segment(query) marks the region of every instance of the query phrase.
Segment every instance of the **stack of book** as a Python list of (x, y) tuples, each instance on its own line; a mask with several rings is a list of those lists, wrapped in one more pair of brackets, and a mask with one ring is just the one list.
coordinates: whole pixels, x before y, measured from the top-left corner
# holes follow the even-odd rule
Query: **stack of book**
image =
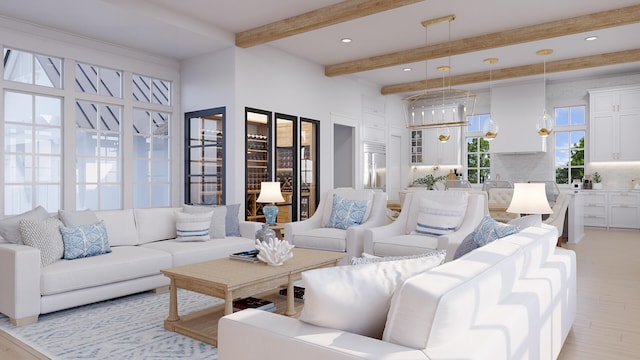
[(245, 261), (255, 263), (260, 261), (257, 257), (257, 256), (259, 252), (256, 248), (256, 250), (252, 250), (234, 253), (229, 256), (230, 258), (231, 259)]
[[(305, 288), (300, 286), (294, 286), (294, 300), (297, 301), (304, 301)], [(285, 297), (286, 299), (287, 294), (287, 290), (286, 288), (279, 290), (279, 295)]]
[(250, 308), (267, 311), (271, 311), (272, 312), (276, 310), (276, 307), (274, 303), (270, 301), (253, 297), (246, 298), (234, 301), (233, 304), (234, 311), (238, 311)]

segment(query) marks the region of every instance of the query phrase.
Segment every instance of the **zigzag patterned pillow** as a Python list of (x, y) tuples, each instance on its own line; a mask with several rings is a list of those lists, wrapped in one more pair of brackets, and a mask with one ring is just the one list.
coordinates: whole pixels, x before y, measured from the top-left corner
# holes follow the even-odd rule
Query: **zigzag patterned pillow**
[(40, 250), (41, 260), (42, 267), (48, 265), (63, 258), (64, 252), (64, 248), (63, 239), (60, 231), (61, 221), (54, 217), (50, 217), (41, 221), (36, 221), (28, 219), (20, 219), (19, 224), (19, 230), (24, 244), (36, 248)]
[(71, 228), (63, 226), (60, 227), (64, 244), (64, 259), (69, 260), (111, 253), (105, 222), (100, 220), (98, 223)]

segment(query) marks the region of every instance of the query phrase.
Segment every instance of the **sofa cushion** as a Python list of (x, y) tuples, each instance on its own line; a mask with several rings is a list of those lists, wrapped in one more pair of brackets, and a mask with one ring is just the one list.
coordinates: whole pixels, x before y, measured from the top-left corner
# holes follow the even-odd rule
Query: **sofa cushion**
[(147, 276), (157, 276), (161, 270), (172, 267), (171, 255), (165, 252), (136, 246), (119, 246), (113, 248), (111, 253), (98, 256), (77, 259), (70, 261), (58, 261), (42, 269), (41, 278), (41, 295), (50, 295), (115, 283)]
[(332, 208), (330, 217), (326, 227), (332, 228), (345, 229), (355, 225), (360, 225), (363, 221), (367, 209), (368, 203), (366, 200), (352, 200), (346, 199), (337, 194), (333, 194)]
[(60, 230), (64, 245), (64, 259), (70, 260), (110, 253), (111, 251), (108, 240), (106, 227), (103, 220), (97, 223), (70, 228), (71, 227), (60, 226)]
[(542, 223), (541, 215), (534, 214), (536, 215), (529, 215), (516, 218), (508, 221), (508, 225), (513, 225), (517, 227), (518, 231), (522, 230), (528, 227), (540, 227)]
[(430, 269), (442, 263), (445, 257), (444, 253), (438, 253), (433, 256), (352, 266), (351, 265), (311, 270), (302, 273), (305, 290), (305, 304), (300, 316), (300, 320), (314, 325), (343, 330), (370, 337), (381, 338), (392, 295), (398, 285), (411, 276)]
[(345, 230), (334, 228), (315, 228), (293, 236), (293, 243), (296, 247), (341, 252), (346, 252), (346, 237), (347, 231)]
[(110, 246), (137, 245), (138, 243), (138, 235), (136, 227), (134, 213), (132, 209), (126, 209), (122, 210), (106, 210), (94, 211), (99, 220), (103, 220), (107, 229), (107, 232)]
[(46, 266), (63, 258), (64, 252), (64, 246), (62, 236), (60, 231), (61, 221), (54, 217), (50, 217), (41, 221), (35, 221), (28, 219), (21, 219), (19, 223), (19, 228), (24, 244), (35, 248), (40, 249), (41, 265)]
[(478, 226), (475, 231), (474, 240), (479, 246), (483, 246), (495, 240), (518, 232), (518, 227), (514, 225), (505, 224), (497, 221), (493, 219), (488, 215), (483, 218), (481, 222)]
[(416, 224), (415, 232), (420, 235), (439, 236), (456, 231), (463, 221), (468, 201), (468, 192), (457, 192), (443, 193), (448, 196), (443, 196), (437, 193), (425, 198), (420, 199), (420, 206)]
[(371, 211), (374, 197), (374, 193), (373, 190), (365, 190), (343, 189), (335, 189), (335, 190), (328, 192), (325, 199), (326, 203), (323, 210), (322, 217), (321, 226), (326, 227), (330, 219), (333, 206), (333, 194), (337, 194), (343, 198), (348, 200), (367, 201), (367, 207), (364, 215), (361, 221), (362, 223), (366, 222)]
[(6, 242), (19, 244), (23, 244), (22, 238), (19, 229), (19, 223), (21, 219), (27, 219), (37, 221), (41, 221), (47, 219), (49, 216), (48, 212), (41, 206), (37, 206), (37, 207), (21, 214), (0, 219), (0, 235)]
[(176, 233), (177, 237), (176, 240), (181, 241), (206, 241), (210, 240), (209, 233), (209, 228), (211, 224), (212, 211), (199, 213), (193, 213), (193, 214), (175, 211), (176, 224)]
[(161, 207), (157, 208), (146, 208), (134, 209), (134, 216), (137, 235), (138, 240), (138, 244), (142, 244), (157, 241), (176, 238), (175, 215), (175, 211), (180, 210), (182, 208)]
[(210, 225), (208, 231), (210, 239), (220, 239), (226, 237), (226, 221), (227, 207), (223, 206), (203, 206), (189, 205), (185, 204), (183, 207), (183, 212), (190, 214), (194, 214), (211, 213)]
[(66, 227), (77, 227), (83, 225), (88, 225), (93, 224), (98, 222), (99, 220), (93, 211), (88, 209), (86, 210), (76, 211), (58, 210), (58, 217)]
[(474, 239), (476, 232), (477, 231), (472, 231), (474, 232), (469, 233), (458, 247), (456, 251), (452, 260), (454, 260), (480, 247), (475, 241)]
[(240, 204), (235, 204), (223, 205), (226, 209), (225, 224), (225, 232), (226, 236), (234, 236), (238, 237), (242, 236), (240, 232), (239, 218), (239, 214)]
[(197, 242), (184, 242), (173, 240), (167, 240), (140, 245), (145, 248), (160, 250), (171, 255), (173, 266), (178, 266), (215, 259), (227, 257), (233, 253), (255, 249), (255, 244), (254, 240), (248, 238), (227, 236), (227, 237), (213, 241)]

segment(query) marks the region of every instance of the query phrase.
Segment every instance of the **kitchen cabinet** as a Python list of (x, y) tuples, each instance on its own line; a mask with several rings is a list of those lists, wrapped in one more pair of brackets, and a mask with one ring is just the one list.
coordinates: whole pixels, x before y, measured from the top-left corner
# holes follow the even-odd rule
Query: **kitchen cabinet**
[(583, 190), (584, 210), (584, 226), (611, 228), (640, 229), (640, 192), (628, 190)]
[(640, 193), (627, 191), (621, 192), (611, 192), (608, 194), (609, 200), (609, 227), (635, 229), (640, 229)]
[(460, 127), (450, 127), (450, 139), (445, 143), (438, 141), (438, 129), (434, 128), (430, 129), (416, 130), (412, 130), (410, 134), (411, 140), (411, 165), (461, 165), (462, 136)]
[(589, 91), (590, 107), (590, 161), (595, 162), (600, 161), (604, 162), (619, 161), (640, 161), (640, 142), (637, 137), (640, 132), (640, 87), (625, 87), (609, 89), (598, 89)]

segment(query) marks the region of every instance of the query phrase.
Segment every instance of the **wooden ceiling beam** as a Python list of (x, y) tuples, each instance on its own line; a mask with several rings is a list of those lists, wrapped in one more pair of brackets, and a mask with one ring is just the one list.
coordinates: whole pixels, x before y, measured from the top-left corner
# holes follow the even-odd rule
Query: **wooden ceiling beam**
[(332, 25), (389, 10), (415, 3), (420, 2), (425, 0), (348, 0), (305, 13), (235, 34), (235, 44), (239, 47), (246, 48), (302, 33), (314, 30)]
[[(640, 61), (640, 49), (633, 49), (624, 51), (594, 55), (562, 60), (558, 60), (546, 63), (546, 72), (551, 73), (571, 71), (575, 70)], [(492, 81), (503, 80), (528, 76), (539, 75), (543, 73), (543, 62), (539, 63), (500, 69), (495, 69), (491, 71)], [(384, 86), (381, 89), (381, 94), (385, 95), (415, 92), (425, 90), (425, 80), (411, 82)], [(483, 71), (481, 72), (458, 75), (449, 77), (450, 86), (458, 86), (489, 81), (489, 71)], [(427, 81), (429, 90), (441, 88), (442, 81), (438, 81), (442, 78), (434, 78)]]
[(458, 55), (477, 51), (569, 35), (584, 32), (630, 24), (640, 22), (640, 5), (634, 5), (623, 8), (611, 10), (514, 29), (438, 44), (432, 45), (375, 56), (332, 65), (325, 66), (325, 75), (330, 77), (355, 73), (431, 59)]

